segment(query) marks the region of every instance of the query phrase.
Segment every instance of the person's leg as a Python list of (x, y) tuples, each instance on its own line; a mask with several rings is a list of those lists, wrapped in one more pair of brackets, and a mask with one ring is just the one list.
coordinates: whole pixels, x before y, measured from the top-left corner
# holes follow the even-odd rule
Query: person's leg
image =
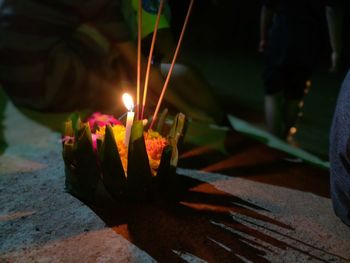
[(285, 79), (286, 79), (284, 70), (283, 70), (282, 66), (271, 62), (268, 58), (270, 57), (265, 57), (265, 62), (263, 76), (265, 96), (264, 99), (264, 109), (265, 123), (269, 132), (281, 139), (285, 139), (284, 132), (285, 123), (284, 122), (284, 104), (285, 102), (284, 91), (286, 83)]
[(283, 132), (284, 128), (283, 116), (282, 111), (283, 113), (283, 99), (282, 92), (277, 92), (279, 93), (269, 95), (265, 95), (264, 102), (265, 121), (267, 128), (268, 131), (274, 135), (284, 140), (284, 136)]

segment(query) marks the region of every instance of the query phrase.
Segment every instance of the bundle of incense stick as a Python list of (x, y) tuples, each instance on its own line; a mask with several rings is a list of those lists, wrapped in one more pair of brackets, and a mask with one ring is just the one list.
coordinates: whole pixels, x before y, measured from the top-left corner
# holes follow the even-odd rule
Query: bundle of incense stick
[[(152, 58), (157, 35), (158, 28), (159, 22), (164, 5), (165, 0), (161, 0), (158, 9), (157, 16), (155, 24), (149, 53), (144, 86), (141, 112), (140, 109), (140, 99), (141, 65), (141, 36), (142, 14), (142, 0), (138, 0), (138, 47), (137, 76), (137, 101), (136, 105), (137, 119), (142, 120), (144, 116), (144, 113), (146, 105), (147, 95), (151, 65)], [(150, 130), (155, 123), (162, 102), (169, 83), (180, 48), (183, 38), (193, 6), (194, 0), (190, 0), (190, 2), (187, 13), (181, 32), (174, 54), (169, 71), (168, 72), (153, 116), (152, 121), (150, 125)]]

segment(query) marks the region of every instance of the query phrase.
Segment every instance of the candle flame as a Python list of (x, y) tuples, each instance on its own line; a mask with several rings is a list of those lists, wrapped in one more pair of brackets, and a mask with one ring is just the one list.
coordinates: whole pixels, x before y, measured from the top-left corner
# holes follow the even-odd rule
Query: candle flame
[(132, 111), (134, 107), (133, 99), (132, 98), (128, 93), (124, 93), (122, 96), (122, 99), (124, 104), (128, 111)]

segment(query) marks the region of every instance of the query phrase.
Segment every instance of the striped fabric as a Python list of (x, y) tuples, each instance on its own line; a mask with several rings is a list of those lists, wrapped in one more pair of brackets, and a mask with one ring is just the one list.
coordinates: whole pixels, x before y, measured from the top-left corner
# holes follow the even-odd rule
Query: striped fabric
[(110, 71), (115, 70), (108, 63), (111, 52), (109, 43), (129, 40), (129, 35), (121, 15), (120, 0), (0, 0), (0, 82), (9, 96), (17, 104), (40, 110), (73, 110), (79, 107), (83, 107), (90, 103), (101, 91), (102, 87), (110, 88), (112, 79), (107, 77), (111, 75)]

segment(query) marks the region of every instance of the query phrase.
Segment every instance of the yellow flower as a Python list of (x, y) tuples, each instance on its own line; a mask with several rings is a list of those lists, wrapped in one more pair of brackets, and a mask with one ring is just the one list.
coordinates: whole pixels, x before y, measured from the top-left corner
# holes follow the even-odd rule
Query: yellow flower
[(148, 130), (150, 131), (144, 133), (146, 148), (149, 159), (150, 165), (152, 170), (152, 174), (155, 175), (159, 166), (162, 154), (164, 147), (168, 145), (167, 139), (163, 137), (157, 132), (152, 130)]
[(126, 175), (127, 173), (127, 166), (128, 154), (128, 150), (124, 143), (125, 133), (125, 127), (122, 125), (117, 125), (112, 127), (115, 140), (117, 144), (118, 149), (121, 160), (125, 173)]
[[(149, 132), (144, 132), (144, 136), (145, 140), (146, 148), (152, 175), (155, 176), (157, 173), (161, 158), (164, 147), (168, 145), (167, 139), (161, 136), (158, 132), (151, 130), (147, 131)], [(120, 158), (121, 158), (122, 165), (126, 175), (127, 175), (128, 151), (128, 149), (124, 143), (125, 133), (125, 127), (122, 125), (113, 125), (112, 128), (114, 136), (117, 146)], [(96, 135), (103, 138), (105, 133), (105, 126), (99, 127), (96, 131)]]

